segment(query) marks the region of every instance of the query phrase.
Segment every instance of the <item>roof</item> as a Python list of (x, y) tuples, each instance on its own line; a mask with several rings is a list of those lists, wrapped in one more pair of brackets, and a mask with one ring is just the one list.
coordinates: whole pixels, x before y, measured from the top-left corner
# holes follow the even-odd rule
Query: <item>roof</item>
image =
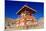
[(22, 12), (27, 9), (27, 10), (32, 12), (32, 14), (37, 13), (35, 12), (37, 11), (32, 8), (26, 5), (24, 5), (16, 14), (20, 15), (21, 13)]

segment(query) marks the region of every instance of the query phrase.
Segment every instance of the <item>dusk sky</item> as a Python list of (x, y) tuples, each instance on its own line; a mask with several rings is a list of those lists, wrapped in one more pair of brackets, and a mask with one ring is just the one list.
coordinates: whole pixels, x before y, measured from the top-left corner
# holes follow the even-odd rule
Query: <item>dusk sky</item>
[(14, 1), (5, 1), (5, 17), (12, 18), (14, 19), (18, 17), (18, 15), (16, 13), (19, 9), (27, 3), (28, 6), (36, 10), (37, 12), (32, 16), (35, 16), (38, 20), (39, 18), (44, 16), (44, 4), (39, 2), (26, 2)]

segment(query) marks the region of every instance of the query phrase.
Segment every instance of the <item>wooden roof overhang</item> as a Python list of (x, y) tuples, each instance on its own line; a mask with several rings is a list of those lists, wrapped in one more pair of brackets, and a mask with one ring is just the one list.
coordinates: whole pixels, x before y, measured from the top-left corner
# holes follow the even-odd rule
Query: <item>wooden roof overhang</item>
[(25, 11), (25, 10), (30, 12), (31, 13), (32, 11), (32, 14), (36, 13), (36, 10), (35, 10), (31, 8), (26, 5), (24, 5), (16, 14), (20, 15), (21, 13)]

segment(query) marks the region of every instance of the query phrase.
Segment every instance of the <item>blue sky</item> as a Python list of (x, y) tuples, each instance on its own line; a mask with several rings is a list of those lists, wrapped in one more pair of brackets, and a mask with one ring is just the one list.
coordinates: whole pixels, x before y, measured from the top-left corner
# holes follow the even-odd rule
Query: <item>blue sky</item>
[(14, 19), (18, 17), (18, 15), (16, 15), (16, 12), (23, 6), (27, 3), (28, 6), (36, 10), (37, 12), (32, 16), (35, 16), (38, 20), (39, 18), (44, 16), (44, 3), (42, 2), (43, 3), (37, 2), (22, 2), (18, 1), (20, 2), (16, 1), (5, 1), (5, 17), (12, 18)]

